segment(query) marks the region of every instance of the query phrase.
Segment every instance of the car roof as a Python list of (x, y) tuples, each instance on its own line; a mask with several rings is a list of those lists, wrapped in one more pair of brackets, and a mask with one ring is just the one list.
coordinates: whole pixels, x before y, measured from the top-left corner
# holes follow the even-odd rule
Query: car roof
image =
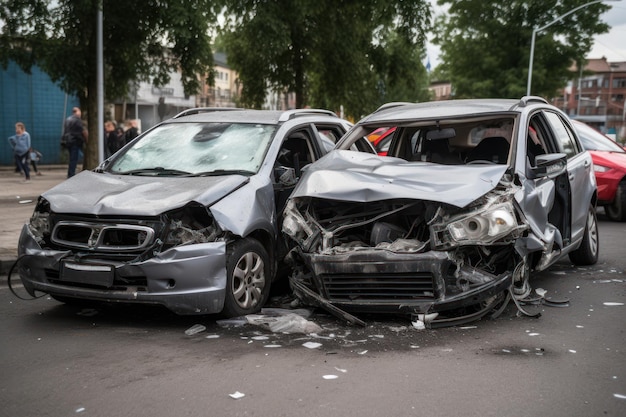
[(382, 106), (373, 113), (361, 120), (358, 124), (365, 123), (387, 121), (412, 120), (417, 118), (422, 119), (444, 118), (449, 117), (478, 116), (492, 113), (515, 112), (520, 112), (526, 107), (533, 104), (540, 104), (545, 106), (549, 106), (545, 99), (538, 97), (528, 96), (521, 99), (464, 99), (416, 103), (388, 103)]
[(283, 123), (289, 120), (306, 117), (308, 116), (318, 118), (340, 120), (333, 112), (321, 109), (297, 109), (284, 111), (274, 110), (261, 110), (228, 108), (193, 108), (182, 112), (165, 122), (170, 123), (183, 121), (188, 122), (238, 122), (268, 124), (276, 124)]

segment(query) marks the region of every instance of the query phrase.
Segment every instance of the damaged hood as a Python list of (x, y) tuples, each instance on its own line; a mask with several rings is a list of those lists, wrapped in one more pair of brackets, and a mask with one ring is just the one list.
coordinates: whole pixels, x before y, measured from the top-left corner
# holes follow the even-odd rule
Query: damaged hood
[(208, 206), (227, 195), (249, 181), (249, 177), (238, 175), (203, 177), (165, 177), (117, 175), (84, 171), (42, 194), (50, 204), (52, 211), (59, 213), (80, 213), (96, 215), (154, 216), (173, 209), (181, 207), (192, 201)]
[(384, 157), (358, 152), (342, 150), (335, 150), (306, 168), (306, 172), (290, 197), (313, 197), (334, 200), (360, 202), (367, 202), (394, 199), (409, 199), (426, 200), (450, 204), (462, 208), (495, 188), (507, 169), (507, 165), (441, 165), (423, 162), (407, 162), (398, 158)]

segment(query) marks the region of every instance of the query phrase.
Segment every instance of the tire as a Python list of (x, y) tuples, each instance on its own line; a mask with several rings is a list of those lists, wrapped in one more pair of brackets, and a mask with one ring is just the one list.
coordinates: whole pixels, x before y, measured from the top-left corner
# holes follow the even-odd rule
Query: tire
[(570, 260), (576, 265), (591, 265), (596, 263), (598, 259), (599, 247), (599, 239), (597, 218), (595, 208), (591, 205), (588, 212), (584, 235), (580, 247), (574, 251), (569, 253)]
[(626, 221), (626, 181), (622, 181), (618, 185), (613, 203), (604, 206), (605, 212), (607, 218), (613, 221), (623, 222)]
[(242, 316), (258, 312), (267, 300), (270, 292), (271, 278), (271, 266), (267, 252), (259, 242), (253, 239), (242, 239), (237, 241), (229, 247), (227, 261), (227, 283), (224, 306), (222, 314), (228, 317)]

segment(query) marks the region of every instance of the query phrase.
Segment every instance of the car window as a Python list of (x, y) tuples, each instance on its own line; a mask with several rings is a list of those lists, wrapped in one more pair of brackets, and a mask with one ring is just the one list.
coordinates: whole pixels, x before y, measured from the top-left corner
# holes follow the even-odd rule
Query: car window
[(167, 123), (148, 132), (112, 162), (109, 168), (110, 172), (121, 173), (136, 172), (142, 170), (180, 171), (184, 173), (196, 174), (214, 171), (238, 171), (255, 173), (259, 170), (275, 131), (275, 126), (271, 125), (238, 123)]
[(586, 150), (603, 151), (622, 153), (626, 153), (626, 151), (619, 145), (610, 139), (586, 124), (578, 123), (574, 125), (583, 146)]
[(564, 123), (557, 113), (545, 112), (545, 115), (551, 127), (558, 145), (560, 149), (559, 150), (567, 155), (568, 159), (579, 153), (580, 151), (571, 131)]

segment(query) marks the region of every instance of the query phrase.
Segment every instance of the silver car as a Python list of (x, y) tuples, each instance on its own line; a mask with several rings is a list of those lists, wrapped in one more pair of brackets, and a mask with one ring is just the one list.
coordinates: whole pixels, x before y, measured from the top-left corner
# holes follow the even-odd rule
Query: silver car
[[(333, 151), (309, 167), (286, 206), (282, 228), (294, 245), (289, 257), (295, 271), (289, 280), (299, 299), (323, 307), (352, 321), (359, 321), (352, 313), (373, 312), (404, 313), (417, 317), (428, 317), (432, 326), (462, 323), (502, 309), (511, 298), (519, 304), (531, 295), (530, 272), (545, 269), (566, 254), (577, 265), (594, 264), (598, 258), (598, 231), (596, 217), (597, 190), (591, 157), (583, 148), (566, 115), (539, 97), (525, 97), (520, 100), (460, 100), (413, 104), (392, 102), (358, 122)], [(352, 151), (353, 144), (380, 128), (395, 128), (387, 156)]]
[(275, 111), (192, 109), (158, 125), (137, 138), (93, 171), (83, 172), (46, 192), (40, 198), (29, 223), (24, 226), (20, 237), (18, 270), (25, 288), (32, 295), (41, 291), (64, 303), (84, 300), (160, 304), (179, 314), (205, 314), (222, 312), (231, 317), (258, 311), (266, 300), (280, 261), (286, 250), (278, 226), (285, 201), (299, 179), (301, 168), (323, 156), (352, 125), (328, 111), (312, 110)]

